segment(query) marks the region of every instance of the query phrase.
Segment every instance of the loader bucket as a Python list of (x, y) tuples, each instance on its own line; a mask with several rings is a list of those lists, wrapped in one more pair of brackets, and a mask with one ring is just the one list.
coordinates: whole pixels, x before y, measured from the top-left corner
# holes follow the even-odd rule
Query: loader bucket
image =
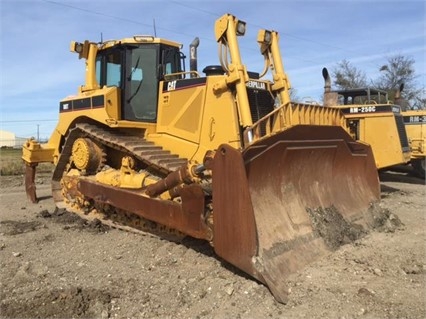
[(286, 303), (288, 291), (286, 281), (289, 274), (296, 272), (313, 261), (325, 255), (367, 231), (372, 222), (369, 212), (370, 204), (380, 199), (380, 189), (377, 171), (371, 149), (368, 145), (355, 142), (342, 128), (330, 126), (307, 126), (299, 125), (250, 145), (241, 152), (227, 145), (221, 145), (214, 159), (213, 170), (214, 245), (217, 254), (267, 285), (277, 300)]

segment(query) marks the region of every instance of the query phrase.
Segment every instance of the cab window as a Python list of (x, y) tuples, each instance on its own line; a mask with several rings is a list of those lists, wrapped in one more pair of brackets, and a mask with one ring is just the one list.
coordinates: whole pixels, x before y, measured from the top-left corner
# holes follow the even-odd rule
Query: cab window
[(121, 51), (114, 50), (103, 54), (98, 55), (96, 61), (96, 77), (97, 81), (101, 87), (106, 86), (110, 87), (112, 86), (121, 87), (122, 69), (122, 55)]

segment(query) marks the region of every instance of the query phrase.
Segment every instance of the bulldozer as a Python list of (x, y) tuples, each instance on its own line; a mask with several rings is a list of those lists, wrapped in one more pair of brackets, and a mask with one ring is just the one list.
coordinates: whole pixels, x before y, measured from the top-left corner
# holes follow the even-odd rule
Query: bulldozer
[(325, 83), (324, 88), (324, 105), (340, 109), (344, 115), (347, 122), (346, 124), (350, 134), (355, 140), (362, 141), (369, 144), (372, 148), (376, 162), (377, 169), (382, 170), (398, 165), (404, 165), (410, 163), (411, 153), (410, 146), (400, 106), (389, 101), (387, 92), (382, 90), (367, 87), (365, 88), (355, 88), (336, 90), (331, 90), (331, 80), (327, 69), (323, 68), (322, 72)]
[(265, 79), (273, 51), (280, 52), (273, 40), (279, 33), (261, 29), (258, 34), (258, 42), (265, 59), (265, 70), (260, 73), (248, 71), (241, 59), (238, 38), (246, 33), (246, 23), (230, 14), (226, 14), (215, 21), (214, 35), (219, 47), (219, 65), (207, 65), (201, 75), (197, 69), (196, 50), (199, 42), (197, 37), (191, 45), (190, 67), (187, 72), (181, 43), (152, 36), (141, 35), (98, 43), (72, 41), (70, 49), (85, 61), (85, 84), (80, 86), (76, 95), (67, 97), (59, 102), (59, 120), (48, 142), (42, 145), (32, 138), (25, 143), (22, 157), (26, 166), (25, 185), (29, 201), (38, 202), (35, 181), (37, 163), (53, 161), (52, 196), (57, 206), (87, 217), (104, 215), (106, 220), (111, 220), (111, 216), (122, 217), (117, 223), (162, 232), (173, 232), (209, 242), (218, 256), (267, 286), (278, 302), (286, 302), (288, 298), (287, 277), (319, 258), (325, 256), (358, 233), (366, 233), (372, 226), (371, 207), (380, 200), (380, 186), (373, 153), (369, 145), (355, 141), (344, 128), (345, 118), (339, 109), (294, 103), (289, 98), (289, 82), (279, 65), (274, 66), (273, 81)]

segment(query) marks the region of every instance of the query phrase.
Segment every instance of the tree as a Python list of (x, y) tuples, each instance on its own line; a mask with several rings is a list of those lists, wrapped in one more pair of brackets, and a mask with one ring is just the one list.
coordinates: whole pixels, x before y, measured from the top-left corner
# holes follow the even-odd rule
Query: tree
[(426, 109), (426, 90), (424, 87), (422, 90), (421, 88), (421, 92), (420, 96), (416, 97), (412, 108), (415, 109)]
[(297, 89), (293, 88), (292, 87), (289, 91), (290, 96), (290, 100), (293, 101), (299, 101), (300, 99), (298, 95)]
[(387, 91), (390, 100), (394, 100), (396, 90), (402, 83), (405, 89), (401, 92), (401, 96), (406, 100), (411, 107), (419, 108), (422, 103), (422, 98), (424, 105), (424, 97), (421, 96), (424, 95), (424, 90), (416, 88), (415, 78), (416, 79), (414, 64), (416, 62), (411, 58), (398, 54), (397, 55), (391, 56), (387, 58), (387, 62), (379, 68), (380, 75), (376, 80), (372, 82), (374, 87)]
[(414, 63), (414, 59), (398, 54), (387, 57), (386, 62), (378, 70), (378, 76), (376, 79), (367, 81), (365, 73), (352, 66), (346, 59), (340, 62), (334, 67), (332, 72), (335, 86), (339, 89), (359, 88), (368, 86), (368, 82), (374, 88), (387, 91), (389, 100), (394, 101), (396, 92), (402, 83), (405, 89), (401, 92), (402, 97), (408, 102), (409, 108), (416, 109), (422, 109), (426, 108), (426, 92), (425, 88), (418, 88), (416, 81), (417, 77), (415, 73)]
[(365, 73), (359, 70), (355, 67), (351, 65), (349, 61), (345, 60), (339, 62), (336, 67), (332, 71), (333, 77), (333, 81), (335, 86), (340, 89), (359, 88), (367, 86), (367, 82)]

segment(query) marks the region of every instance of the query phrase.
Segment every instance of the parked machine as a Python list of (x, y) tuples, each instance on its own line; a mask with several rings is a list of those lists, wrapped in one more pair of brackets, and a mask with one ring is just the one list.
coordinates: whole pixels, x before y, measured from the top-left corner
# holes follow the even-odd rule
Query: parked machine
[(406, 130), (410, 146), (411, 153), (410, 162), (416, 174), (421, 178), (425, 178), (425, 168), (426, 146), (426, 110), (409, 110), (407, 111), (401, 112), (403, 117)]
[[(36, 203), (35, 177), (37, 163), (54, 162), (52, 193), (57, 206), (87, 216), (93, 213), (126, 217), (121, 220), (132, 226), (138, 224), (150, 229), (171, 229), (190, 236), (209, 241), (219, 256), (267, 285), (279, 302), (287, 299), (286, 276), (336, 248), (323, 235), (328, 226), (342, 234), (352, 227), (360, 231), (370, 226), (369, 207), (380, 199), (380, 189), (374, 158), (370, 146), (356, 141), (344, 128), (345, 119), (339, 109), (291, 103), (288, 94), (289, 82), (278, 64), (274, 69), (273, 82), (261, 79), (261, 74), (247, 71), (241, 60), (237, 37), (245, 35), (246, 23), (227, 13), (215, 22), (215, 36), (220, 48), (220, 65), (205, 66), (203, 76), (193, 67), (186, 71), (180, 43), (150, 36), (140, 36), (98, 43), (88, 41), (71, 43), (71, 50), (85, 60), (86, 80), (75, 95), (59, 102), (59, 122), (46, 145), (30, 139), (23, 147), (23, 159), (26, 164), (26, 188), (29, 199)], [(261, 29), (258, 40), (268, 66), (271, 53), (278, 50), (272, 39), (277, 33)], [(191, 46), (191, 63), (196, 54)], [(278, 95), (283, 102), (277, 106)]]
[(410, 163), (418, 177), (425, 178), (425, 169), (426, 147), (426, 110), (411, 110), (407, 108), (408, 103), (402, 98), (401, 93), (405, 84), (401, 84), (395, 94), (395, 103), (401, 106), (402, 110), (402, 114), (410, 146), (411, 154)]
[(338, 90), (331, 90), (331, 80), (328, 71), (324, 67), (323, 76), (325, 81), (324, 94), (324, 105), (340, 109), (344, 114), (350, 134), (355, 140), (362, 141), (371, 145), (374, 155), (377, 168), (380, 169), (388, 168), (396, 165), (409, 163), (411, 154), (409, 143), (400, 106), (389, 102), (386, 91), (369, 88), (362, 88)]

